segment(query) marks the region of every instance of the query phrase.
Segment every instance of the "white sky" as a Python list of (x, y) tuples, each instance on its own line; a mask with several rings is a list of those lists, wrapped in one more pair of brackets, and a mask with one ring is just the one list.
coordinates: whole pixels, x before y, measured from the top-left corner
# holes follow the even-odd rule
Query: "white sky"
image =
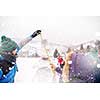
[[(2, 35), (6, 35), (10, 37), (17, 38), (23, 38), (27, 36), (31, 35), (31, 33), (38, 29), (41, 29), (43, 32), (43, 37), (47, 39), (52, 42), (57, 43), (66, 44), (70, 44), (75, 42), (78, 43), (82, 41), (86, 41), (94, 38), (96, 33), (96, 32), (100, 32), (100, 17), (87, 17), (89, 16), (85, 17), (81, 16), (82, 17), (76, 16), (34, 16), (28, 17), (30, 16), (25, 17), (19, 16), (21, 17), (13, 16), (15, 17), (10, 16), (8, 17), (6, 16), (2, 17), (4, 16), (0, 17), (0, 36)], [(37, 41), (40, 38), (36, 38)]]

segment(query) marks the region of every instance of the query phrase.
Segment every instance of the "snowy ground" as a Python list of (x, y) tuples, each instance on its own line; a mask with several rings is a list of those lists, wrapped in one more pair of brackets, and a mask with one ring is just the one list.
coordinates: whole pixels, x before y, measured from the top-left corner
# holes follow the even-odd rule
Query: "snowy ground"
[(18, 59), (17, 57), (17, 63), (19, 71), (17, 73), (15, 78), (15, 82), (17, 83), (26, 82), (24, 83), (29, 82), (27, 83), (34, 82), (39, 82), (37, 83), (44, 82), (53, 82), (52, 79), (52, 75), (51, 71), (49, 67), (50, 67), (48, 63), (48, 61), (44, 61), (40, 59), (42, 58), (23, 58), (19, 57)]

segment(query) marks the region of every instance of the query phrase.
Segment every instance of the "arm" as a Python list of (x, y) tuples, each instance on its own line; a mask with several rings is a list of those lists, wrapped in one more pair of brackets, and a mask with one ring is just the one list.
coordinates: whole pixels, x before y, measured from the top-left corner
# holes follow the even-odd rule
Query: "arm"
[(41, 30), (36, 30), (38, 31), (35, 31), (32, 35), (21, 41), (18, 45), (20, 49), (26, 45), (28, 43), (35, 37), (41, 33)]
[(31, 36), (29, 37), (28, 37), (24, 39), (18, 44), (20, 50), (22, 47), (23, 47), (33, 39)]

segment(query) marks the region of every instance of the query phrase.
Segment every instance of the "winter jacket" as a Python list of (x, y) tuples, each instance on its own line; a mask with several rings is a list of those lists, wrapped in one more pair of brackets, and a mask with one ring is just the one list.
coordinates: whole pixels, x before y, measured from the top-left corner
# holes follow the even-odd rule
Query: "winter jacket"
[[(10, 71), (5, 75), (3, 75), (3, 72), (1, 68), (0, 70), (0, 83), (14, 83), (14, 79), (16, 74), (16, 70), (17, 72), (18, 70), (16, 62), (14, 66), (13, 65)], [(29, 37), (21, 41), (18, 45), (17, 50), (17, 54), (21, 48), (22, 50), (22, 47), (26, 45), (26, 44), (32, 40), (32, 37)], [(0, 59), (3, 59), (2, 55), (1, 57), (0, 55)]]
[(14, 78), (16, 74), (17, 69), (17, 65), (15, 64), (9, 72), (9, 73), (4, 76), (2, 70), (0, 70), (0, 83), (13, 83), (14, 82)]

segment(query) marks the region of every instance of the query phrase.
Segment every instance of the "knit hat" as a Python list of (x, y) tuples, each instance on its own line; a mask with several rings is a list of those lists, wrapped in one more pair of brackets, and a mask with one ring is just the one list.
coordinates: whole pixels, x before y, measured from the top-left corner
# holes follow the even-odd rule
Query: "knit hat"
[(1, 39), (0, 54), (2, 54), (6, 52), (10, 52), (14, 50), (18, 47), (17, 43), (12, 40), (9, 38), (5, 36), (2, 36)]

